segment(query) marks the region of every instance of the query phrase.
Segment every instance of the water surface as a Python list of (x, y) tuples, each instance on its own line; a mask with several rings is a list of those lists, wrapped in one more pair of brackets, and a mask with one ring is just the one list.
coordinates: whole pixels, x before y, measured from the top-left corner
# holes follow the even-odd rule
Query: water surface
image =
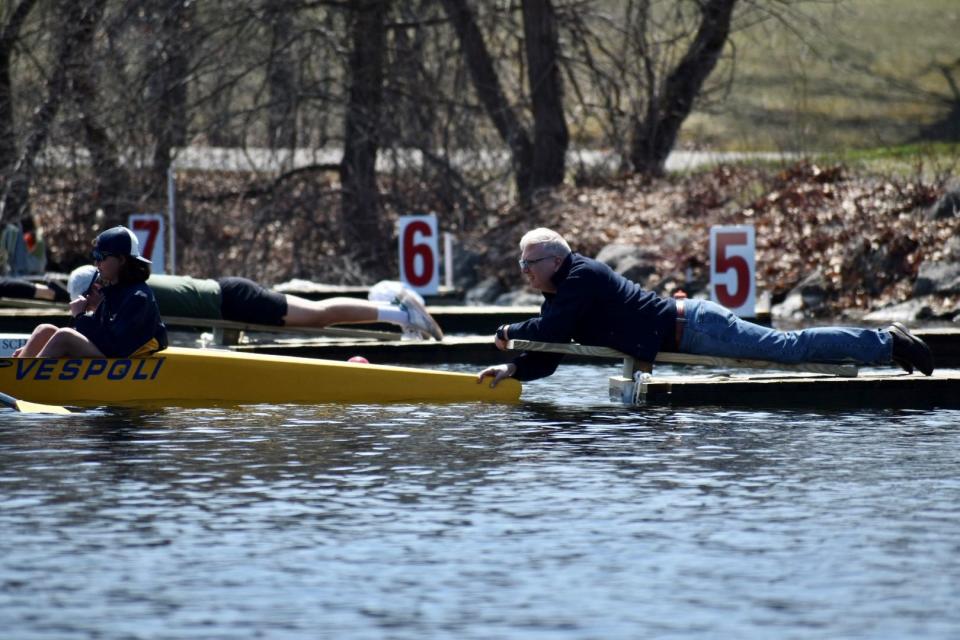
[(527, 386), (520, 405), (260, 406), (209, 409), (89, 410), (69, 417), (0, 413), (0, 628), (8, 638), (692, 638), (715, 637), (796, 638), (944, 638), (960, 636), (960, 434), (960, 410), (831, 412), (623, 407), (605, 401), (608, 367), (564, 366), (555, 377)]

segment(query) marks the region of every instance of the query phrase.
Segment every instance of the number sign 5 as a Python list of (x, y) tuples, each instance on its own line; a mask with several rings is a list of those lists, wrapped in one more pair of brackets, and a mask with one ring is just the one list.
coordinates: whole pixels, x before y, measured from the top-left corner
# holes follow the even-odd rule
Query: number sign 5
[(710, 229), (710, 276), (712, 299), (742, 317), (754, 317), (756, 297), (755, 284), (755, 232), (753, 226), (715, 226)]
[(400, 280), (421, 294), (436, 294), (439, 289), (438, 231), (436, 215), (403, 216), (399, 218), (399, 242)]

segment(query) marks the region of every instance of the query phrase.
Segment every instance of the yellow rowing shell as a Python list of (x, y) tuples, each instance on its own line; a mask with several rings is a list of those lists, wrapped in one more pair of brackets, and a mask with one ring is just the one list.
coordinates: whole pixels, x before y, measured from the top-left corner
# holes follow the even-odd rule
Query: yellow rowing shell
[(515, 402), (519, 400), (521, 384), (509, 378), (491, 390), (488, 381), (477, 383), (475, 375), (422, 369), (303, 358), (172, 347), (147, 358), (71, 358), (55, 359), (33, 358), (0, 358), (0, 390), (26, 401), (80, 406), (152, 404), (159, 403), (189, 406), (222, 404), (291, 403), (317, 403), (464, 402), (468, 401)]

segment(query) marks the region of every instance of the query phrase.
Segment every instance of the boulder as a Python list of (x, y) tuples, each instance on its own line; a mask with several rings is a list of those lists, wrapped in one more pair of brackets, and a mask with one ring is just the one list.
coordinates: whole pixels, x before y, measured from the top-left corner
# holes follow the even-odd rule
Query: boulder
[(960, 262), (924, 262), (920, 267), (918, 275), (913, 288), (913, 295), (916, 297), (933, 294), (948, 295), (960, 294)]
[(453, 258), (454, 286), (463, 290), (468, 290), (477, 285), (479, 280), (478, 273), (479, 268), (485, 261), (484, 256), (480, 253), (459, 245), (454, 247)]
[(597, 255), (596, 260), (605, 263), (615, 271), (628, 279), (643, 285), (648, 277), (656, 271), (657, 254), (645, 248), (630, 244), (615, 243), (603, 247)]
[(520, 289), (504, 293), (497, 297), (493, 304), (500, 306), (540, 306), (544, 299), (542, 293), (531, 291), (527, 289)]
[(960, 236), (953, 236), (945, 242), (943, 249), (944, 258), (949, 261), (960, 262)]
[(803, 296), (798, 292), (791, 291), (781, 303), (773, 305), (770, 310), (771, 316), (783, 320), (802, 320), (804, 316)]
[(465, 295), (465, 301), (467, 305), (480, 305), (493, 304), (496, 298), (505, 291), (505, 288), (497, 277), (488, 277), (477, 284), (468, 290)]
[(922, 300), (916, 299), (912, 299), (901, 303), (892, 305), (879, 309), (873, 311), (865, 315), (863, 319), (868, 322), (887, 323), (897, 321), (907, 323), (930, 319), (933, 315), (931, 307)]
[(823, 308), (825, 303), (827, 291), (827, 283), (820, 270), (816, 270), (808, 275), (795, 286), (786, 296), (783, 302), (774, 306), (770, 309), (771, 315), (777, 318), (797, 320), (801, 319), (806, 315), (811, 315)]
[(956, 217), (960, 217), (960, 189), (951, 189), (944, 194), (927, 212), (928, 219), (944, 219)]

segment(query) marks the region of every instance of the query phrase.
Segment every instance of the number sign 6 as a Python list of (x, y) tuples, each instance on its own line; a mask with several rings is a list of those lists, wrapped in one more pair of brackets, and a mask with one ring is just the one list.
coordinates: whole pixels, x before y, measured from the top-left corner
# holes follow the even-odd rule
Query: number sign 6
[(720, 226), (712, 227), (710, 231), (710, 276), (712, 299), (742, 317), (755, 317), (755, 231), (752, 225), (726, 227)]
[(404, 216), (399, 219), (400, 280), (421, 294), (435, 294), (439, 291), (438, 248), (437, 217), (432, 215)]

